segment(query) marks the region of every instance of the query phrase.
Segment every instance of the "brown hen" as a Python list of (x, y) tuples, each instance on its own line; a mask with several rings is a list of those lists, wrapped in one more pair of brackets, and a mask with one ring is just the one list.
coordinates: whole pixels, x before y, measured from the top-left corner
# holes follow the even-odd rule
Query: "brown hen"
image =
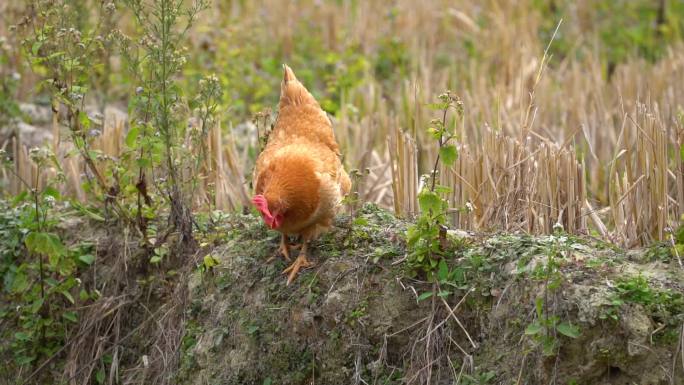
[(301, 268), (313, 265), (308, 259), (309, 242), (332, 226), (333, 220), (342, 199), (350, 190), (351, 182), (341, 163), (338, 145), (334, 137), (331, 122), (316, 100), (300, 82), (288, 66), (284, 65), (284, 75), (281, 87), (278, 117), (274, 128), (270, 134), (266, 146), (257, 159), (253, 177), (255, 185), (255, 195), (252, 200), (268, 226), (282, 233), (279, 250), (286, 260), (290, 261), (289, 235), (300, 235), (302, 243), (298, 258), (283, 272), (289, 274), (287, 284), (291, 283)]

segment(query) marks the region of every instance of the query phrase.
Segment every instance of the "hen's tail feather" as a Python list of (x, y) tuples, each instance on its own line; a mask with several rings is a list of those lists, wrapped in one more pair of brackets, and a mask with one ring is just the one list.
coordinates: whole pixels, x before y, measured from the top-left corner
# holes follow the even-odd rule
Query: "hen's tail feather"
[(283, 76), (283, 80), (281, 84), (281, 93), (279, 107), (281, 109), (288, 106), (304, 105), (306, 104), (313, 105), (320, 108), (319, 104), (315, 99), (296, 77), (291, 68), (285, 64), (283, 64), (284, 75)]
[(294, 73), (291, 68), (287, 65), (283, 64), (284, 75), (283, 79), (283, 83), (286, 83), (290, 81), (296, 81), (297, 79)]

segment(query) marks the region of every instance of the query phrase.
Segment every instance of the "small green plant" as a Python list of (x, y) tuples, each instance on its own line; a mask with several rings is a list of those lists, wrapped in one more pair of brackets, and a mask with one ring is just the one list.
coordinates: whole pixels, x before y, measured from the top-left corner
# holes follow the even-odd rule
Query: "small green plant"
[(482, 385), (491, 384), (495, 377), (496, 377), (496, 373), (492, 371), (488, 371), (486, 372), (480, 372), (474, 373), (470, 375), (464, 374), (459, 384), (460, 385)]
[(450, 111), (455, 111), (460, 118), (463, 114), (463, 104), (458, 98), (447, 91), (439, 96), (439, 102), (428, 106), (432, 109), (441, 112), (441, 119), (433, 119), (428, 129), (428, 134), (438, 142), (439, 150), (431, 174), (423, 180), (423, 188), (418, 195), (420, 214), (415, 224), (410, 226), (407, 231), (407, 243), (410, 251), (408, 261), (409, 269), (413, 272), (423, 272), (430, 275), (438, 265), (445, 251), (448, 202), (443, 196), (451, 190), (437, 184), (438, 170), (440, 162), (447, 166), (452, 166), (456, 160), (458, 155), (457, 149), (453, 142), (456, 138), (455, 129), (456, 118), (451, 125), (448, 119)]
[(600, 318), (604, 319), (619, 320), (619, 311), (622, 306), (628, 303), (637, 304), (642, 306), (646, 309), (656, 322), (666, 325), (667, 328), (675, 328), (684, 318), (684, 296), (680, 293), (667, 289), (657, 289), (652, 287), (647, 279), (639, 273), (637, 276), (625, 277), (618, 279), (612, 289), (612, 293), (609, 298), (610, 303), (601, 314)]
[(348, 324), (353, 325), (361, 322), (362, 318), (368, 314), (368, 301), (364, 299), (354, 308), (351, 313), (347, 316), (346, 321)]
[(571, 338), (576, 338), (580, 336), (581, 332), (579, 327), (569, 322), (561, 321), (557, 315), (549, 315), (542, 298), (537, 298), (535, 303), (537, 320), (527, 326), (525, 330), (525, 335), (529, 336), (538, 344), (542, 346), (542, 354), (545, 356), (552, 356), (556, 355), (560, 344), (558, 334)]
[(203, 261), (198, 267), (199, 271), (203, 274), (211, 274), (213, 271), (214, 267), (220, 265), (220, 261), (215, 257), (209, 254), (204, 256)]
[(559, 334), (571, 338), (577, 338), (580, 334), (580, 328), (569, 322), (564, 321), (555, 313), (555, 309), (550, 300), (560, 288), (564, 278), (560, 270), (566, 238), (557, 231), (553, 243), (549, 245), (546, 251), (546, 261), (540, 264), (532, 271), (531, 276), (534, 280), (543, 282), (543, 297), (538, 297), (535, 301), (536, 319), (526, 327), (524, 334), (531, 337), (535, 344), (541, 347), (543, 356), (553, 356), (557, 354), (560, 344)]
[(451, 269), (449, 267), (444, 259), (440, 259), (436, 272), (433, 276), (436, 284), (436, 290), (425, 292), (418, 296), (417, 301), (423, 301), (435, 295), (442, 298), (447, 297), (454, 293), (455, 290), (467, 290), (466, 272), (469, 267), (467, 262), (462, 266), (458, 266)]

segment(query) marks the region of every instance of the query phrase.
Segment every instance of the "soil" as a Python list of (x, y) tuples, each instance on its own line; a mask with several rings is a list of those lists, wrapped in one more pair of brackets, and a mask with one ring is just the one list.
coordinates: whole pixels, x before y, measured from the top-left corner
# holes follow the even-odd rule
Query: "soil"
[[(561, 235), (538, 237), (502, 234), (485, 236), (460, 234), (452, 239), (456, 246), (448, 259), (453, 268), (464, 267), (465, 283), (442, 298), (435, 296), (418, 301), (420, 295), (436, 287), (406, 270), (403, 235), (407, 224), (369, 204), (351, 222), (349, 218), (313, 245), (316, 266), (302, 273), (289, 287), (281, 272), (287, 265), (282, 259), (266, 262), (276, 251), (278, 235), (267, 231), (254, 216), (233, 217), (224, 243), (210, 252), (220, 263), (209, 272), (195, 273), (189, 283), (188, 326), (176, 381), (186, 384), (487, 384), (684, 384), (681, 357), (682, 293), (684, 274), (674, 257), (655, 258), (666, 254), (655, 249), (627, 252), (593, 239)], [(529, 325), (549, 317), (578, 328), (578, 335), (569, 336), (547, 327), (553, 349), (546, 355), (539, 335), (530, 334)], [(621, 291), (634, 276), (646, 278), (648, 292), (659, 293), (650, 302), (631, 297), (634, 293)], [(538, 276), (552, 250), (558, 250), (558, 287), (549, 289), (548, 280)], [(537, 299), (544, 299), (541, 318), (536, 309)]]

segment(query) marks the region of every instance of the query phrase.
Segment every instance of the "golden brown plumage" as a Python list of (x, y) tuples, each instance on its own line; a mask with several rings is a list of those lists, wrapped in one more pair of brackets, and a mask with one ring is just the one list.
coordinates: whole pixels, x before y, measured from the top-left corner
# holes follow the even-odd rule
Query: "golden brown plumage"
[(308, 242), (330, 227), (342, 198), (351, 189), (351, 182), (340, 161), (339, 148), (335, 140), (330, 120), (314, 98), (297, 79), (290, 68), (284, 64), (284, 75), (282, 83), (278, 117), (274, 129), (270, 134), (266, 147), (258, 157), (253, 176), (256, 194), (253, 200), (268, 226), (282, 233), (280, 251), (288, 261), (289, 255), (288, 235), (300, 235), (302, 239), (302, 248), (297, 259), (284, 273), (289, 273), (288, 284), (293, 280), (299, 269), (311, 265), (307, 258)]

